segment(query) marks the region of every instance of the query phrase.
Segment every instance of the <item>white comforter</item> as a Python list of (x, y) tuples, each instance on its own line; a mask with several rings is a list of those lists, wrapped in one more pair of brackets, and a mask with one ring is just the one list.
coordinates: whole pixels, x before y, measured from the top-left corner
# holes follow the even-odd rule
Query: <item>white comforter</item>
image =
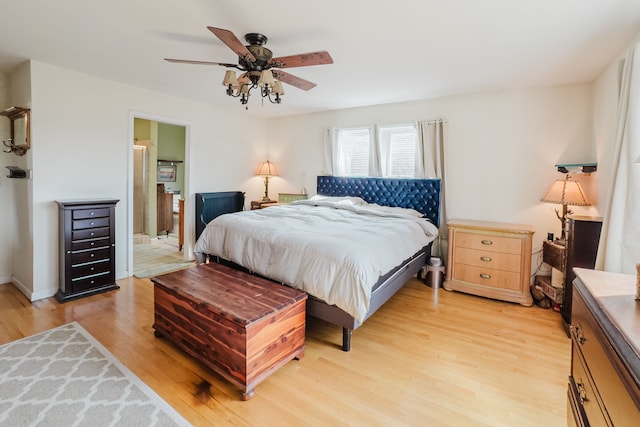
[(419, 217), (419, 212), (406, 209), (385, 207), (369, 204), (357, 198), (326, 199), (299, 201), (286, 205), (222, 215), (211, 221), (200, 236), (194, 249), (198, 262), (203, 262), (206, 254), (217, 256), (233, 262), (261, 275), (302, 290), (330, 304), (334, 304), (362, 323), (368, 311), (372, 287), (383, 276), (437, 237), (438, 230), (430, 221)]

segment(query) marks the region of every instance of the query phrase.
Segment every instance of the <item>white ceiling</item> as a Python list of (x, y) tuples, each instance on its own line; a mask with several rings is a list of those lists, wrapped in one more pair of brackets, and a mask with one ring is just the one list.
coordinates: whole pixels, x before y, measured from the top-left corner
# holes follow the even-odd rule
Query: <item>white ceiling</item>
[(310, 2), (297, 0), (244, 1), (230, 0), (112, 0), (99, 2), (82, 0), (23, 0), (4, 1), (0, 23), (0, 71), (9, 71), (24, 60), (32, 59), (108, 79), (242, 111), (239, 101), (226, 96), (221, 85), (225, 67), (173, 64), (163, 61), (164, 57), (236, 63), (238, 57), (205, 27), (210, 26), (228, 29), (244, 42), (244, 33), (261, 32), (270, 39), (266, 46), (279, 56), (322, 50), (330, 51), (335, 64), (287, 69), (289, 73), (317, 83), (318, 87), (306, 92), (287, 85), (282, 105), (262, 105), (257, 95), (250, 100), (248, 114), (270, 117), (428, 98), (489, 90), (524, 88), (593, 81), (640, 30), (640, 0), (326, 0)]

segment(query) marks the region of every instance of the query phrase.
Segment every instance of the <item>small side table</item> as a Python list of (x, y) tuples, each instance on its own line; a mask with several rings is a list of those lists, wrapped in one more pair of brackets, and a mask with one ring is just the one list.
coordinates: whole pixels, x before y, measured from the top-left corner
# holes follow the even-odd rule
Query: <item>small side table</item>
[(261, 200), (256, 200), (258, 201), (251, 201), (251, 210), (261, 209), (278, 204), (278, 202), (274, 200), (269, 200), (265, 201)]

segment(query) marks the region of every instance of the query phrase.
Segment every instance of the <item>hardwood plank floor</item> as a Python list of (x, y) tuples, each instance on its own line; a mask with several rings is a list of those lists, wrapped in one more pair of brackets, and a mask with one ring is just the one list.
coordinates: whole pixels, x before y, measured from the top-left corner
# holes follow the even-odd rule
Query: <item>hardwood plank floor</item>
[(0, 285), (0, 344), (34, 334), (76, 320), (129, 368), (195, 426), (300, 426), (305, 425), (364, 426), (566, 426), (566, 386), (570, 365), (570, 342), (562, 328), (559, 313), (534, 307), (526, 307), (428, 287), (414, 279), (353, 334), (351, 352), (341, 352), (341, 329), (316, 319), (308, 320), (305, 357), (298, 361), (291, 361), (256, 387), (255, 398), (242, 402), (240, 392), (167, 342), (153, 336), (153, 286), (148, 279), (130, 278), (118, 281), (121, 289), (60, 305), (54, 298), (31, 303), (11, 285)]

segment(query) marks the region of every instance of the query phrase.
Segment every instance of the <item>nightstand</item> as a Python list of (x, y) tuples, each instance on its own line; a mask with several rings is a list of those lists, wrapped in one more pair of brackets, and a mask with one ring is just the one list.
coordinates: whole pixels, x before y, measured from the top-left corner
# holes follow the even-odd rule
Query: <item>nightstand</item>
[(258, 201), (251, 201), (251, 210), (261, 209), (278, 204), (278, 202), (273, 200), (264, 201), (260, 200)]
[(530, 292), (530, 280), (533, 227), (529, 225), (524, 225), (494, 222), (466, 220), (450, 220), (448, 224), (449, 240), (447, 270), (444, 285), (445, 290), (455, 290), (480, 296), (518, 303), (524, 306), (531, 306), (533, 302)]

